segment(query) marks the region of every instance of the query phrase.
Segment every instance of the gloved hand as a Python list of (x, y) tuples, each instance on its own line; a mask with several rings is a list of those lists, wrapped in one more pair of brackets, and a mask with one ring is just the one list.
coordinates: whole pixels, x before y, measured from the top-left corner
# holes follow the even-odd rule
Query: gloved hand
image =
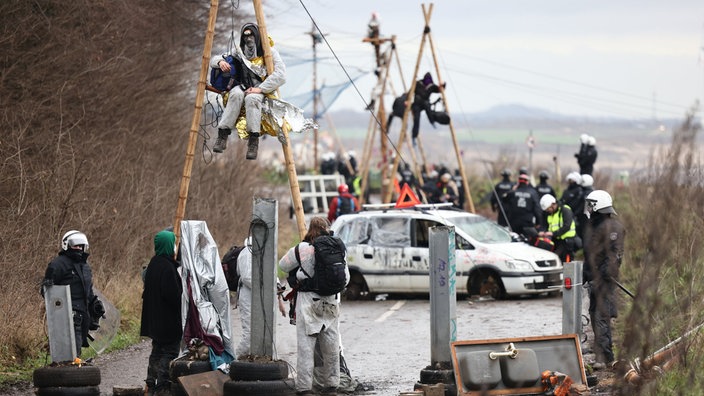
[(93, 317), (95, 318), (91, 318), (91, 321), (89, 326), (89, 330), (94, 331), (99, 329), (100, 328), (99, 321), (99, 317)]
[(97, 319), (103, 317), (105, 313), (105, 309), (103, 303), (95, 296), (91, 303), (91, 316)]

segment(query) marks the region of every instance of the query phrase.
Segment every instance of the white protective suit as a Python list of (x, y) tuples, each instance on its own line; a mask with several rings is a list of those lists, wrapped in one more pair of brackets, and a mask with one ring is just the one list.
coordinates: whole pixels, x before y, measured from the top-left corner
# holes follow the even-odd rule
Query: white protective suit
[[(273, 72), (269, 75), (263, 62), (263, 54), (257, 54), (252, 58), (247, 58), (240, 46), (236, 46), (234, 56), (240, 58), (246, 66), (264, 80), (257, 86), (262, 90), (261, 94), (251, 93), (245, 95), (244, 91), (238, 85), (228, 93), (227, 102), (217, 129), (236, 129), (239, 137), (246, 140), (250, 133), (267, 133), (278, 138), (285, 145), (285, 137), (283, 133), (284, 122), (288, 124), (290, 132), (302, 132), (318, 128), (313, 120), (304, 118), (303, 111), (299, 108), (287, 102), (265, 95), (273, 95), (286, 81), (286, 67), (279, 53), (273, 46), (273, 40), (269, 39), (271, 45), (270, 49), (273, 63)], [(211, 68), (219, 68), (219, 62), (225, 59), (229, 54), (212, 56), (209, 63)], [(243, 104), (245, 109), (246, 128), (238, 121)], [(256, 30), (255, 35), (259, 35), (258, 27), (253, 24), (244, 24), (240, 33), (248, 28)], [(262, 124), (268, 125), (271, 129), (261, 130)]]
[[(314, 362), (314, 354), (316, 339), (318, 339), (323, 357), (322, 375), (324, 380), (323, 387), (338, 388), (340, 380), (339, 342), (340, 340), (338, 327), (339, 323), (340, 304), (336, 296), (321, 296), (314, 292), (305, 292), (299, 291), (297, 295), (296, 312), (297, 352), (297, 366), (296, 391), (303, 391), (312, 390), (313, 384)], [(300, 264), (310, 276), (314, 275), (315, 258), (313, 245), (301, 241), (299, 247)], [(279, 262), (280, 269), (287, 273), (295, 269), (299, 264), (296, 258), (295, 247), (289, 250)], [(307, 279), (306, 275), (299, 269), (296, 275), (299, 280)], [(349, 272), (346, 268), (346, 279), (349, 283)]]
[(249, 237), (243, 242), (244, 248), (240, 253), (237, 260), (237, 272), (239, 276), (238, 293), (238, 307), (242, 331), (241, 339), (235, 351), (237, 357), (250, 354), (251, 332), (251, 315), (252, 293), (252, 264), (251, 237)]

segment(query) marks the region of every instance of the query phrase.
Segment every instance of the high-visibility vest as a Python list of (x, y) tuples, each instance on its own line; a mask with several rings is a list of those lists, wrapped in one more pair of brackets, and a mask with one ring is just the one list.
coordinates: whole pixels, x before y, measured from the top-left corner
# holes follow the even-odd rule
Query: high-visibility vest
[[(558, 207), (559, 209), (552, 214), (548, 215), (547, 219), (548, 227), (548, 231), (555, 232), (561, 228), (563, 224), (562, 211), (562, 207)], [(576, 227), (574, 218), (571, 223), (570, 228), (567, 232), (560, 236), (554, 239), (563, 239), (572, 238), (576, 236)], [(564, 206), (569, 208), (568, 204)]]

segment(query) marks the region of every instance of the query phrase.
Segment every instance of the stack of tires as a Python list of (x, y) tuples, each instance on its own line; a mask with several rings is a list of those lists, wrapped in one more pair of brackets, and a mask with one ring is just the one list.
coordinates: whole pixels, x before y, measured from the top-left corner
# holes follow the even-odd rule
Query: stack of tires
[(211, 365), (209, 360), (198, 360), (176, 359), (170, 362), (169, 373), (171, 384), (171, 392), (172, 396), (188, 396), (186, 391), (178, 380), (178, 377), (202, 373), (212, 371)]
[(72, 365), (61, 365), (49, 366), (36, 369), (33, 373), (33, 384), (36, 389), (35, 393), (39, 396), (99, 396), (100, 392), (99, 385), (101, 381), (100, 371), (98, 367), (87, 365)]
[(414, 387), (415, 390), (420, 390), (424, 384), (426, 385), (443, 384), (444, 386), (446, 396), (453, 396), (457, 394), (457, 389), (454, 372), (451, 366), (441, 365), (438, 367), (432, 366), (428, 366), (420, 372), (420, 380)]
[(223, 392), (224, 396), (268, 396), (272, 395), (291, 396), (295, 395), (295, 387), (294, 380), (288, 378), (289, 372), (289, 367), (286, 361), (273, 361), (253, 362), (245, 361), (233, 361), (230, 365), (230, 381), (225, 382)]

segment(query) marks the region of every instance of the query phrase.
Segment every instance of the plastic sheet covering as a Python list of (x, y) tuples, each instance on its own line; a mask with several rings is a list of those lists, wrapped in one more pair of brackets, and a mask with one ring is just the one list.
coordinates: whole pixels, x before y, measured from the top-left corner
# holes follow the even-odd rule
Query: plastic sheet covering
[[(187, 292), (187, 278), (191, 280), (193, 298), (199, 313), (201, 325), (207, 334), (216, 336), (222, 339), (225, 350), (234, 356), (234, 349), (232, 339), (230, 302), (229, 297), (229, 291), (221, 263), (217, 246), (204, 221), (189, 220), (181, 222), (181, 240), (180, 244), (182, 265), (181, 270), (182, 283), (184, 292), (182, 296), (182, 320), (185, 327), (190, 296)], [(181, 354), (186, 352), (185, 347)]]
[(393, 217), (383, 218), (379, 217), (372, 220), (373, 231), (370, 241), (370, 246), (401, 247), (410, 246), (410, 218)]
[[(277, 137), (283, 132), (283, 126), (287, 124), (289, 131), (299, 133), (312, 131), (317, 128), (317, 124), (311, 119), (304, 117), (303, 110), (288, 102), (266, 94), (262, 102), (261, 113), (261, 132)], [(236, 127), (239, 138), (244, 139), (248, 138), (249, 134), (246, 129), (246, 119), (243, 111), (236, 122)]]

